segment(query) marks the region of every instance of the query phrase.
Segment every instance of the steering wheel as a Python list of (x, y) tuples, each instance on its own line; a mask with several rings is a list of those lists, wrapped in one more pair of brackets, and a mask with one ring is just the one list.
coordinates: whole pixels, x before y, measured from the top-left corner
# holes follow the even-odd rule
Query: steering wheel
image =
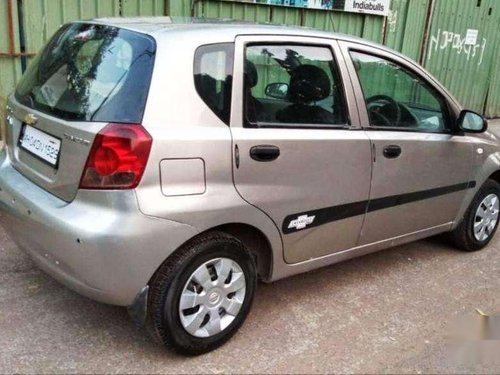
[[(367, 107), (370, 115), (374, 115), (383, 121), (387, 126), (391, 127), (398, 126), (401, 119), (401, 109), (399, 105), (395, 100), (390, 97), (386, 95), (375, 95), (366, 99)], [(377, 110), (382, 107), (370, 108), (370, 104), (381, 101), (386, 102), (387, 104), (387, 108), (391, 108), (393, 112), (395, 112), (394, 121), (390, 119), (383, 114)]]

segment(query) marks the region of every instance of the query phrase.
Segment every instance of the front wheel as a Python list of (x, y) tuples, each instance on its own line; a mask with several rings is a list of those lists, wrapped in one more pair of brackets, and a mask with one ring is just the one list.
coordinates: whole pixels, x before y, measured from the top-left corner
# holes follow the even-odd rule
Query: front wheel
[(492, 239), (498, 227), (500, 207), (500, 184), (493, 180), (489, 179), (483, 185), (476, 194), (473, 200), (465, 214), (462, 221), (451, 233), (451, 239), (458, 248), (465, 251), (476, 251), (485, 247)]
[(201, 354), (217, 348), (229, 339), (243, 323), (251, 307), (256, 286), (256, 268), (253, 258), (241, 241), (234, 237), (224, 233), (212, 232), (203, 235), (187, 244), (164, 263), (156, 273), (150, 285), (150, 299), (148, 309), (148, 318), (153, 336), (165, 345), (185, 354)]

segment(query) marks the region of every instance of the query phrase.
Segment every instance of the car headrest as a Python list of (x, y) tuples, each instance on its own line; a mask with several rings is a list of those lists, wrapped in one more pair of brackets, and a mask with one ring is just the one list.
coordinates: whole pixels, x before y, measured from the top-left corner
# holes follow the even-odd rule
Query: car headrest
[(297, 104), (304, 104), (324, 99), (330, 95), (331, 85), (329, 78), (325, 71), (317, 66), (309, 65), (300, 65), (292, 71), (288, 91), (288, 96), (290, 101)]
[(250, 88), (252, 88), (256, 86), (258, 82), (258, 75), (257, 70), (255, 66), (255, 64), (248, 60), (245, 60), (244, 71), (245, 87)]

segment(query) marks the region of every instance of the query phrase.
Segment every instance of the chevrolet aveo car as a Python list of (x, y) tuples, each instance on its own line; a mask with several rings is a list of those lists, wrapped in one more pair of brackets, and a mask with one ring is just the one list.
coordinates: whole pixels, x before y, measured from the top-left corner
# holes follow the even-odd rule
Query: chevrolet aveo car
[(498, 138), (486, 131), (486, 121), (479, 115), (466, 110), (431, 76), (412, 60), (381, 46), (351, 37), (306, 29), (191, 20), (179, 25), (168, 18), (134, 19), (100, 19), (63, 25), (31, 64), (8, 101), (4, 150), (0, 154), (0, 221), (10, 236), (42, 269), (72, 289), (95, 300), (128, 307), (135, 322), (144, 323), (159, 341), (183, 353), (197, 354), (212, 350), (230, 338), (245, 320), (251, 306), (258, 279), (268, 282), (446, 231), (459, 249), (477, 251), (489, 243), (498, 225), (500, 188), (500, 151)]

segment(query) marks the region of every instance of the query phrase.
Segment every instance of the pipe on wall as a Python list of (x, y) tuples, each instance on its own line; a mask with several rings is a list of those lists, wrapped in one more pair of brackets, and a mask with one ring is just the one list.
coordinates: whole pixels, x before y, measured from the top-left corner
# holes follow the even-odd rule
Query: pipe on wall
[[(15, 44), (14, 39), (15, 37), (14, 26), (13, 5), (12, 0), (7, 0), (7, 8), (8, 30), (8, 52), (0, 52), (0, 57), (30, 57), (35, 55), (35, 53), (27, 52), (24, 51), (18, 52), (15, 51)], [(20, 26), (20, 39), (24, 45), (24, 28)], [(22, 21), (20, 18), (19, 22), (22, 23)]]

